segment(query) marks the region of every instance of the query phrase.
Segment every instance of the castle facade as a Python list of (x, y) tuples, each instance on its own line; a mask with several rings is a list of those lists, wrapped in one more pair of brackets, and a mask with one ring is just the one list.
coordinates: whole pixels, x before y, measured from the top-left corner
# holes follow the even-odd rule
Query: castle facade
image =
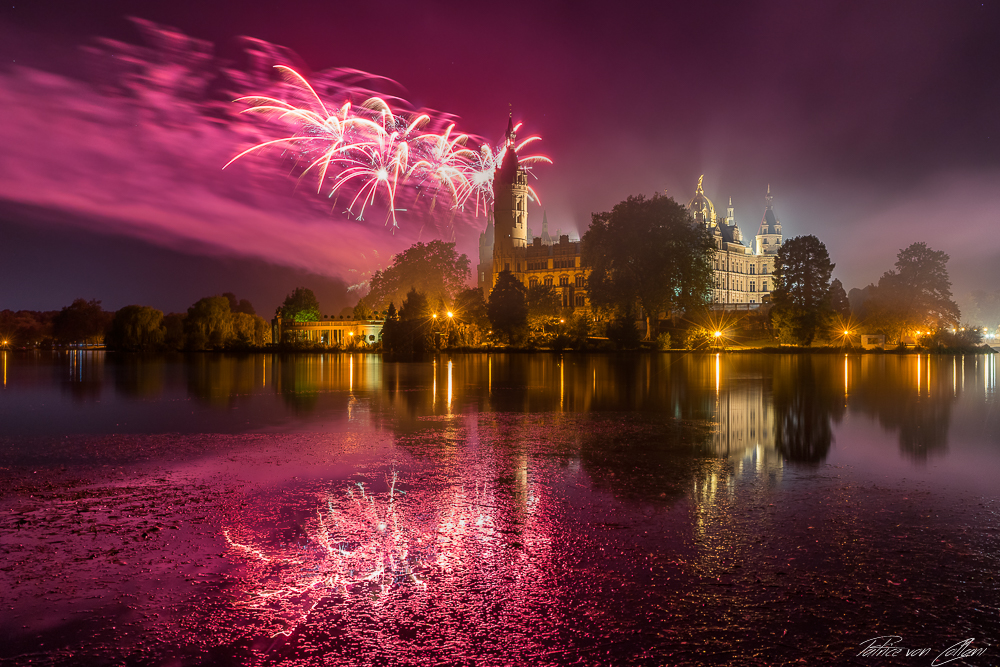
[[(508, 270), (527, 287), (542, 285), (552, 287), (561, 297), (562, 306), (570, 311), (589, 306), (586, 286), (589, 270), (582, 262), (580, 241), (558, 233), (555, 238), (549, 236), (547, 218), (543, 218), (541, 236), (534, 238), (528, 225), (527, 205), (529, 197), (526, 172), (519, 166), (514, 144), (515, 137), (512, 120), (508, 124), (505, 155), (494, 177), (494, 210), (479, 241), (479, 262), (477, 266), (477, 283), (487, 299), (500, 272)], [(768, 187), (765, 211), (752, 247), (747, 245), (737, 224), (731, 198), (725, 217), (718, 216), (713, 203), (704, 193), (701, 177), (688, 208), (694, 220), (708, 228), (715, 240), (714, 277), (711, 300), (716, 307), (745, 307), (751, 309), (768, 302), (773, 285), (774, 260), (782, 242), (781, 226), (772, 209), (772, 198)]]

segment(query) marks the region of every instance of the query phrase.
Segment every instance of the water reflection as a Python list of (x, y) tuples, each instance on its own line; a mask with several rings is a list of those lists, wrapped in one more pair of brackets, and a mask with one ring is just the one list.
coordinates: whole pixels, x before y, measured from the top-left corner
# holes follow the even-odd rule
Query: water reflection
[(798, 355), (780, 358), (774, 371), (773, 397), (775, 445), (779, 452), (790, 461), (815, 465), (825, 461), (833, 440), (831, 421), (840, 421), (847, 409), (840, 383), (839, 370), (829, 358), (810, 355)]
[(63, 352), (67, 362), (66, 366), (58, 367), (62, 379), (60, 383), (64, 391), (70, 394), (74, 401), (81, 403), (95, 402), (100, 400), (103, 388), (105, 361), (105, 355), (104, 351), (86, 350), (70, 350)]
[[(423, 664), (422, 654), (430, 648), (456, 654), (493, 652), (486, 645), (499, 641), (522, 656), (543, 651), (557, 624), (553, 606), (561, 596), (559, 580), (552, 571), (552, 506), (546, 487), (525, 474), (491, 479), (488, 467), (467, 459), (445, 479), (416, 481), (396, 471), (364, 476), (317, 491), (311, 498), (284, 499), (276, 512), (263, 502), (256, 513), (244, 514), (224, 532), (232, 556), (246, 568), (237, 579), (239, 604), (252, 612), (277, 641), (268, 646), (272, 655), (295, 654), (304, 645), (323, 645), (327, 660), (363, 655), (409, 664)], [(488, 637), (492, 627), (504, 626), (504, 637)]]
[(989, 368), (994, 356), (948, 356), (932, 355), (900, 356), (881, 355), (857, 357), (854, 364), (862, 380), (852, 386), (852, 392), (848, 402), (851, 408), (876, 419), (883, 428), (897, 432), (900, 451), (915, 461), (926, 461), (930, 456), (943, 453), (947, 447), (952, 408), (961, 393), (967, 390), (966, 378), (968, 373), (969, 387), (977, 393), (985, 393), (990, 376), (978, 372), (981, 365)]
[[(711, 436), (697, 440), (702, 452), (733, 461), (734, 475), (780, 460), (814, 466), (826, 460), (835, 444), (834, 433), (847, 413), (866, 415), (897, 436), (901, 453), (911, 461), (923, 461), (947, 450), (953, 406), (966, 394), (990, 401), (996, 392), (995, 356), (656, 354), (649, 355), (515, 354), (443, 355), (425, 364), (386, 362), (374, 354), (252, 355), (205, 354), (138, 357), (77, 350), (29, 355), (3, 353), (3, 375), (10, 408), (4, 414), (5, 422), (28, 434), (47, 428), (72, 432), (78, 428), (111, 433), (124, 426), (135, 432), (192, 428), (200, 431), (272, 429), (293, 422), (304, 428), (326, 428), (332, 420), (383, 419), (402, 432), (424, 429), (428, 420), (497, 413), (568, 415), (611, 412), (654, 414), (662, 423), (691, 422), (707, 427)], [(29, 400), (47, 415), (44, 423), (31, 419), (32, 411), (13, 409), (12, 405)], [(197, 424), (178, 419), (196, 413), (182, 405), (189, 398), (200, 407)], [(70, 401), (43, 397), (54, 389)], [(146, 406), (140, 413), (136, 399)]]

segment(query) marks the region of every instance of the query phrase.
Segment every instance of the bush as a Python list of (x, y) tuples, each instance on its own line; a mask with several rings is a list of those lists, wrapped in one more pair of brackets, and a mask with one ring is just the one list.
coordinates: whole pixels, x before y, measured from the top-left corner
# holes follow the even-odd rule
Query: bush
[(657, 349), (662, 351), (669, 350), (671, 346), (671, 337), (669, 333), (663, 332), (658, 335), (656, 343), (657, 343)]
[(635, 349), (639, 347), (641, 339), (641, 335), (635, 324), (635, 319), (631, 314), (627, 313), (624, 315), (618, 316), (608, 324), (607, 331), (607, 336), (614, 344), (619, 349)]

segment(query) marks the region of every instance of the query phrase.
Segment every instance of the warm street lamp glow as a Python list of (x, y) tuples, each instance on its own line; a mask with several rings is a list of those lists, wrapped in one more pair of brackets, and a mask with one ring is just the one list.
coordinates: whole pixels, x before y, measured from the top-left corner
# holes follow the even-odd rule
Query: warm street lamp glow
[(353, 336), (354, 334), (354, 332), (349, 332), (349, 336)]
[(437, 317), (438, 317), (436, 313), (434, 313), (433, 315), (432, 313), (432, 318), (437, 319)]
[(564, 323), (565, 321), (562, 317), (560, 320), (560, 323)]
[(721, 331), (715, 331), (714, 333), (714, 337), (717, 338), (721, 337), (722, 333)]
[(448, 317), (451, 318), (453, 317), (453, 313), (452, 311), (448, 311), (447, 314)]
[(845, 336), (848, 335), (850, 335), (850, 331), (848, 330), (844, 330), (844, 332), (843, 332)]

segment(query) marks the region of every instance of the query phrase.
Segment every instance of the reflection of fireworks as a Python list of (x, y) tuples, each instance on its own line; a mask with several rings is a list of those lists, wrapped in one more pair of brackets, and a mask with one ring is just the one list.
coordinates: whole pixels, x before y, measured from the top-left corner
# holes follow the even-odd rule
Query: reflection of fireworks
[[(408, 118), (392, 109), (383, 98), (372, 97), (357, 107), (346, 101), (332, 112), (305, 78), (290, 67), (277, 65), (287, 83), (291, 101), (268, 96), (252, 96), (239, 99), (251, 106), (245, 111), (259, 113), (296, 128), (291, 136), (262, 142), (239, 153), (226, 166), (244, 156), (264, 149), (280, 147), (296, 160), (302, 176), (314, 171), (318, 180), (317, 190), (321, 192), (328, 178), (333, 182), (328, 195), (336, 202), (343, 192), (351, 198), (346, 210), (352, 214), (359, 203), (358, 218), (362, 217), (366, 206), (373, 204), (379, 195), (388, 209), (387, 222), (391, 219), (395, 228), (399, 188), (406, 182), (414, 201), (422, 191), (431, 198), (431, 212), (439, 196), (446, 194), (450, 208), (463, 208), (474, 201), (476, 216), (481, 204), (486, 211), (491, 203), (493, 175), (506, 150), (505, 146), (495, 150), (482, 141), (478, 150), (468, 147), (469, 135), (453, 133), (454, 123), (443, 127), (428, 114), (414, 113)], [(539, 162), (552, 162), (543, 155), (520, 157), (518, 162), (526, 169)], [(540, 138), (530, 137), (516, 147), (517, 151)], [(345, 86), (340, 92), (348, 99), (355, 90)], [(420, 133), (421, 129), (434, 127), (440, 130)]]
[(482, 544), (490, 543), (494, 535), (493, 518), (485, 513), (479, 497), (468, 498), (460, 490), (450, 507), (424, 526), (403, 514), (403, 491), (397, 490), (397, 475), (393, 473), (387, 496), (381, 503), (359, 483), (350, 488), (342, 495), (328, 494), (322, 498), (324, 506), (306, 525), (304, 538), (275, 548), (258, 547), (233, 538), (227, 531), (225, 538), (234, 551), (248, 560), (254, 592), (245, 605), (263, 615), (276, 634), (290, 634), (322, 600), (334, 595), (368, 596), (376, 605), (393, 598), (406, 588), (426, 590), (430, 577), (451, 572), (461, 565), (465, 544), (469, 540)]

